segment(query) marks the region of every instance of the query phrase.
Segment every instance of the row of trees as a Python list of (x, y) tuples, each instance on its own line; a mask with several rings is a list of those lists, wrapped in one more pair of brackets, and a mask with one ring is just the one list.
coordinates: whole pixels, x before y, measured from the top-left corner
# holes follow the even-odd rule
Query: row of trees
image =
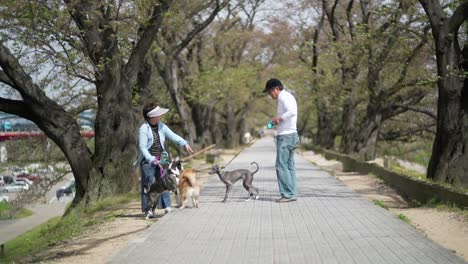
[[(302, 86), (310, 88), (313, 106), (316, 114), (310, 124), (317, 124), (312, 130), (303, 123), (303, 133), (311, 131), (315, 143), (326, 148), (336, 148), (345, 153), (356, 155), (365, 160), (373, 160), (383, 142), (398, 141), (408, 143), (415, 141), (427, 141), (434, 142), (428, 168), (427, 178), (464, 187), (468, 186), (466, 140), (467, 111), (465, 106), (468, 102), (466, 83), (466, 56), (468, 49), (466, 28), (468, 14), (466, 1), (454, 1), (443, 3), (436, 1), (398, 1), (392, 2), (363, 0), (359, 1), (322, 0), (318, 1), (306, 1), (291, 12), (297, 25), (298, 38), (294, 41), (300, 46), (298, 57), (309, 70), (310, 79)], [(307, 9), (314, 13), (302, 19), (296, 14)]]
[[(458, 33), (466, 17), (466, 1), (443, 6), (437, 1), (421, 1), (422, 5), (406, 1), (387, 3), (376, 0), (320, 1), (302, 1), (284, 5), (280, 12), (266, 10), (265, 0), (99, 1), (4, 0), (0, 9), (0, 81), (3, 85), (0, 101), (0, 111), (15, 114), (33, 121), (58, 145), (68, 159), (76, 180), (76, 205), (128, 191), (132, 183), (134, 169), (132, 163), (136, 155), (136, 130), (141, 121), (141, 106), (148, 101), (156, 101), (172, 109), (167, 120), (193, 144), (200, 146), (213, 143), (235, 148), (243, 133), (262, 126), (274, 112), (274, 105), (260, 93), (267, 78), (276, 76), (295, 92), (300, 106), (299, 127), (301, 134), (312, 136), (316, 144), (329, 148), (337, 147), (347, 153), (357, 153), (365, 159), (374, 159), (380, 141), (411, 138), (416, 134), (431, 138), (436, 134), (428, 176), (438, 180), (464, 186), (468, 185), (467, 166), (467, 96), (465, 80), (466, 62), (463, 58)], [(80, 136), (76, 116), (85, 109), (95, 109), (95, 148), (90, 150)]]

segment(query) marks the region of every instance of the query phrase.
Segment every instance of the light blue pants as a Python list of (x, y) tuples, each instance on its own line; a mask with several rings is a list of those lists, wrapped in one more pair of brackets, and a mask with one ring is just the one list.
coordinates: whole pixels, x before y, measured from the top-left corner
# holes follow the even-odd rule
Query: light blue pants
[[(159, 166), (153, 165), (145, 161), (141, 163), (141, 202), (142, 212), (147, 213), (149, 209), (146, 197), (144, 190), (145, 184), (151, 184), (155, 181), (155, 177), (160, 177), (160, 171)], [(158, 197), (157, 208), (162, 209), (167, 207), (171, 207), (171, 199), (170, 192), (167, 191)]]
[(299, 138), (297, 133), (292, 133), (290, 134), (282, 135), (278, 135), (276, 138), (277, 155), (276, 158), (276, 170), (280, 194), (284, 197), (288, 198), (297, 197), (296, 176), (296, 171), (294, 159), (294, 151), (296, 147), (299, 142)]

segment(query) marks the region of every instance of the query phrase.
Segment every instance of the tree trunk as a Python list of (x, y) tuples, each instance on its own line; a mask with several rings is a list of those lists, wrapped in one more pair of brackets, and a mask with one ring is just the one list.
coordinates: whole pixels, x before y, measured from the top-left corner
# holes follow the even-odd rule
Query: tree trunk
[(197, 135), (200, 135), (198, 140), (201, 145), (204, 146), (215, 144), (221, 141), (221, 138), (216, 135), (221, 134), (216, 132), (220, 130), (219, 125), (216, 120), (216, 112), (214, 107), (215, 103), (210, 104), (212, 105), (196, 104), (192, 106), (193, 110), (193, 119), (195, 123), (197, 131)]
[(328, 149), (334, 149), (335, 139), (338, 133), (338, 124), (341, 123), (337, 119), (337, 113), (334, 113), (330, 108), (330, 106), (325, 98), (316, 98), (317, 114), (318, 118), (317, 123), (317, 132), (315, 136), (315, 144), (321, 147)]
[(93, 199), (95, 198), (106, 197), (112, 194), (126, 193), (130, 190), (134, 168), (132, 163), (136, 158), (137, 149), (136, 144), (137, 125), (131, 104), (132, 98), (132, 89), (124, 72), (121, 72), (122, 66), (116, 62), (114, 67), (109, 67), (113, 71), (105, 74), (103, 80), (97, 83), (98, 101), (98, 107), (96, 116), (95, 133), (95, 147), (94, 170), (90, 177), (90, 185), (88, 189), (89, 195)]
[(226, 110), (226, 128), (227, 126), (226, 135), (226, 147), (229, 148), (233, 148), (237, 147), (238, 137), (238, 133), (236, 132), (237, 128), (237, 124), (235, 118), (235, 114), (232, 106), (232, 102), (231, 100), (227, 100), (225, 108)]
[(166, 66), (166, 76), (165, 80), (166, 84), (171, 96), (172, 100), (176, 106), (182, 120), (182, 126), (184, 130), (185, 137), (191, 144), (195, 142), (197, 138), (196, 129), (192, 117), (192, 110), (184, 99), (182, 91), (179, 87), (178, 72), (177, 62), (174, 60), (168, 60), (168, 66)]
[(360, 158), (367, 161), (375, 159), (376, 155), (377, 144), (379, 135), (380, 127), (382, 123), (382, 117), (381, 110), (378, 103), (372, 103), (370, 102), (367, 108), (367, 114), (364, 122), (359, 131), (359, 135), (356, 135), (357, 142), (356, 147), (353, 152), (359, 153)]
[[(427, 177), (436, 181), (449, 183), (455, 186), (468, 187), (468, 112), (466, 104), (467, 100), (466, 89), (466, 68), (464, 67), (462, 54), (458, 42), (458, 32), (461, 25), (468, 18), (468, 1), (461, 2), (450, 18), (447, 18), (442, 7), (438, 1), (424, 0), (419, 0), (429, 18), (436, 48), (437, 70), (439, 78), (437, 83), (439, 95), (438, 94), (437, 124), (436, 137), (433, 146), (432, 154), (428, 168)], [(465, 61), (468, 56), (464, 56)]]
[(347, 98), (345, 103), (343, 107), (342, 122), (343, 126), (342, 131), (342, 139), (340, 147), (344, 153), (351, 154), (356, 147), (355, 136), (356, 125), (355, 127), (356, 119), (356, 111), (354, 95), (352, 95)]
[[(193, 12), (191, 16), (187, 16), (191, 23), (194, 27), (181, 39), (173, 36), (179, 35), (180, 32), (165, 32), (158, 43), (162, 46), (162, 52), (156, 51), (152, 53), (152, 58), (154, 63), (158, 69), (159, 73), (165, 84), (177, 109), (182, 120), (182, 125), (184, 132), (184, 136), (188, 142), (194, 144), (201, 136), (197, 135), (197, 131), (193, 117), (194, 116), (188, 100), (184, 96), (184, 91), (181, 80), (186, 77), (183, 73), (183, 63), (178, 64), (178, 61), (181, 61), (181, 53), (214, 19), (221, 9), (228, 5), (229, 1), (212, 1), (207, 5), (205, 9), (199, 10), (187, 10), (188, 13)], [(199, 15), (197, 12), (205, 13), (212, 6), (212, 10), (208, 12), (208, 16), (200, 15), (204, 17), (203, 21), (191, 20)], [(179, 81), (179, 73), (181, 79)]]
[[(344, 153), (351, 153), (355, 146), (354, 138), (356, 126), (355, 127), (356, 111), (356, 90), (358, 86), (353, 84), (358, 76), (359, 72), (358, 64), (353, 62), (338, 49), (336, 52), (338, 60), (340, 64), (341, 76), (341, 87), (346, 93), (347, 98), (343, 106), (341, 126), (342, 130), (342, 139), (340, 147)], [(331, 29), (333, 37), (333, 42), (339, 44), (345, 36), (343, 32), (343, 28), (339, 25), (339, 21), (336, 15), (336, 9), (339, 2), (338, 0), (334, 0), (332, 6), (328, 5), (328, 0), (322, 0), (323, 8), (326, 13)], [(354, 30), (353, 23), (351, 19), (351, 13), (354, 4), (354, 0), (350, 0), (347, 5), (347, 10), (346, 8), (348, 23), (349, 39), (344, 40), (353, 44), (354, 38)]]

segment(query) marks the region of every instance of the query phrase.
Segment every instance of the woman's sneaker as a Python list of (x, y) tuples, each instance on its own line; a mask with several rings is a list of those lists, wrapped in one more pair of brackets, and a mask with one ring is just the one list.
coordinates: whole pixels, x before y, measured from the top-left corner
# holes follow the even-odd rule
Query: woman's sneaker
[(145, 219), (147, 220), (151, 218), (154, 218), (154, 215), (152, 211), (150, 210), (149, 210), (146, 215)]
[(171, 207), (166, 207), (164, 210), (166, 214), (171, 212), (172, 211)]

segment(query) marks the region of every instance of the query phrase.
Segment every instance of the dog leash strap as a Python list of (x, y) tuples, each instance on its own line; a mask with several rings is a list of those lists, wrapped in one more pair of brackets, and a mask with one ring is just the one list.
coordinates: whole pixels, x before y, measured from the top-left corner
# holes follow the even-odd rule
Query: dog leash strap
[(157, 165), (160, 171), (160, 175), (159, 178), (161, 178), (165, 177), (166, 174), (160, 163), (161, 161), (159, 157), (157, 155), (156, 158), (158, 161), (158, 165)]
[(242, 152), (256, 139), (254, 138), (252, 138), (237, 154), (224, 166), (226, 167)]
[[(246, 146), (237, 153), (225, 166), (226, 167), (243, 151), (244, 151), (246, 147), (247, 147), (253, 142), (255, 138), (252, 138), (246, 145)], [(207, 170), (211, 169), (213, 167), (205, 167), (207, 168), (203, 168), (197, 169), (198, 171)]]

